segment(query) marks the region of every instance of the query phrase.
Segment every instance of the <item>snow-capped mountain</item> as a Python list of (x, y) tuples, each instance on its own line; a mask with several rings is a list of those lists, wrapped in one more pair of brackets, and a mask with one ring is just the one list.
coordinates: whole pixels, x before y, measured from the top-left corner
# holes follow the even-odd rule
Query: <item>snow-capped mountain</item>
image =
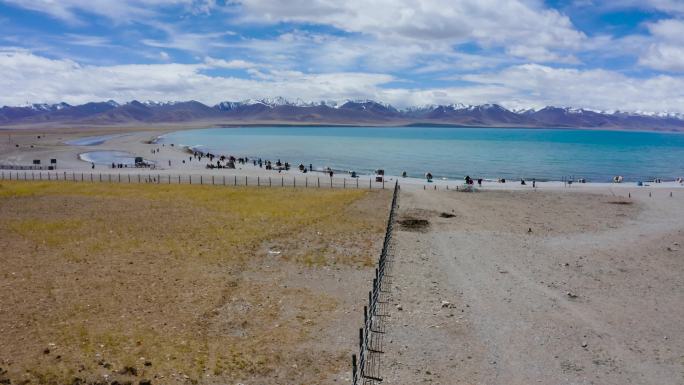
[(334, 101), (319, 101), (315, 102), (302, 100), (298, 98), (292, 101), (289, 100), (282, 97), (274, 97), (276, 98), (253, 99), (249, 99), (238, 102), (230, 101), (219, 102), (215, 107), (224, 110), (231, 110), (245, 106), (262, 105), (271, 108), (283, 106), (300, 107), (306, 107), (327, 106), (333, 108), (337, 107), (341, 103)]
[(66, 103), (62, 102), (61, 103), (53, 104), (48, 104), (44, 103), (40, 104), (30, 104), (28, 107), (36, 111), (46, 112), (57, 111), (66, 108), (70, 107), (70, 105)]
[(520, 127), (565, 127), (684, 131), (684, 114), (677, 113), (647, 112), (602, 111), (585, 108), (564, 107), (524, 108), (509, 109), (497, 104), (473, 105), (458, 103), (409, 107), (399, 109), (389, 104), (371, 100), (309, 101), (277, 97), (237, 101), (226, 101), (210, 106), (194, 101), (133, 101), (121, 104), (113, 100), (75, 105), (65, 103), (49, 104), (29, 104), (22, 106), (0, 108), (0, 125), (9, 126), (58, 124), (62, 125), (77, 124), (97, 125), (154, 123), (201, 122), (220, 124), (265, 124), (278, 123), (289, 124), (402, 125), (413, 124)]

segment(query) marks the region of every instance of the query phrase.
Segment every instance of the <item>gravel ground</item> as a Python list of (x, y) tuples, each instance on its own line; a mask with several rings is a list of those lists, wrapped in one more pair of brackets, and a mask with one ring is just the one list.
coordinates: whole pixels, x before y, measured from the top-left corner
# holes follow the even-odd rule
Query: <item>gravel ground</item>
[(465, 193), (430, 191), (402, 191), (400, 203), (400, 219), (425, 219), (430, 223), (424, 228), (398, 226), (393, 288), (393, 308), (383, 375), (387, 384), (441, 384), (684, 384), (684, 253), (684, 217), (679, 209), (684, 201), (684, 194), (660, 193), (649, 198), (647, 191), (632, 191), (632, 199), (614, 196), (607, 190), (592, 194), (565, 192), (491, 192)]

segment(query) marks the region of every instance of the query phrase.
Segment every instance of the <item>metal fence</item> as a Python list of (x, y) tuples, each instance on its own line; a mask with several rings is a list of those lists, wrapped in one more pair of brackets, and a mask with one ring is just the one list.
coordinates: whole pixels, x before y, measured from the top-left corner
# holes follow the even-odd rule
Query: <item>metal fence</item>
[(229, 175), (183, 174), (153, 173), (111, 173), (52, 171), (29, 170), (17, 171), (4, 171), (0, 172), (0, 180), (54, 181), (93, 182), (122, 183), (183, 184), (237, 186), (272, 187), (330, 188), (357, 189), (385, 189), (385, 181), (378, 182), (373, 179), (329, 177), (317, 177), (286, 175), (262, 176)]
[(0, 169), (9, 170), (53, 170), (54, 166), (53, 165), (47, 166), (49, 165), (16, 165), (0, 164)]
[(397, 205), (399, 187), (398, 180), (395, 184), (392, 201), (383, 244), (371, 290), (368, 295), (368, 305), (364, 307), (364, 322), (363, 327), (359, 329), (359, 356), (352, 355), (352, 385), (362, 384), (367, 385), (374, 385), (383, 380), (380, 373), (382, 356), (384, 352), (384, 336), (386, 332), (387, 317), (389, 317), (390, 302), (390, 293), (392, 281), (391, 271), (393, 263), (392, 240), (393, 227)]

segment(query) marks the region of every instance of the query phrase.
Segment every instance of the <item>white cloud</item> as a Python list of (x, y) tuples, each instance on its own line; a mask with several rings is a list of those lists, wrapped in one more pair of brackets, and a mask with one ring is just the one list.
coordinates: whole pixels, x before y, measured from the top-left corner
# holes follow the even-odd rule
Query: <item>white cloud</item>
[[(18, 105), (27, 102), (54, 102), (83, 103), (91, 101), (113, 99), (118, 101), (143, 100), (197, 100), (211, 105), (220, 101), (281, 96), (309, 100), (336, 100), (366, 98), (388, 102), (399, 107), (439, 103), (499, 103), (511, 108), (562, 105), (600, 109), (619, 109), (629, 111), (655, 111), (684, 112), (684, 78), (660, 75), (644, 79), (632, 78), (613, 71), (565, 69), (533, 64), (515, 65), (497, 72), (459, 76), (456, 80), (467, 81), (469, 85), (428, 88), (403, 88), (396, 85), (400, 79), (390, 75), (377, 73), (343, 72), (323, 74), (261, 68), (252, 63), (238, 60), (230, 61), (208, 57), (196, 64), (150, 64), (142, 65), (86, 66), (70, 60), (51, 59), (20, 50), (0, 50), (0, 87), (4, 92), (0, 94), (0, 105)], [(213, 68), (247, 69), (251, 77), (245, 78), (206, 75), (203, 71)]]
[(673, 19), (665, 19), (647, 25), (652, 37), (647, 49), (643, 51), (639, 58), (639, 64), (644, 66), (663, 71), (680, 71), (684, 72), (684, 21)]
[(684, 3), (680, 0), (610, 0), (600, 6), (610, 9), (629, 8), (652, 9), (663, 12), (677, 14), (684, 14)]
[(673, 45), (669, 44), (658, 43), (650, 45), (646, 51), (639, 59), (639, 64), (655, 69), (663, 71), (684, 72), (684, 46)]
[(217, 59), (207, 56), (204, 60), (204, 64), (209, 68), (237, 69), (247, 69), (257, 67), (257, 65), (243, 60), (231, 60)]
[(645, 3), (650, 5), (654, 8), (662, 11), (674, 13), (684, 14), (684, 3), (680, 0), (646, 0)]
[(466, 75), (461, 78), (481, 85), (496, 85), (511, 91), (511, 98), (502, 103), (510, 107), (526, 107), (530, 106), (541, 107), (548, 105), (581, 107), (603, 110), (644, 111), (661, 112), (684, 112), (684, 78), (660, 75), (643, 79), (628, 77), (617, 72), (598, 69), (592, 70), (583, 70), (564, 68), (556, 68), (535, 64), (526, 64), (510, 67), (496, 73)]
[(154, 8), (159, 7), (183, 6), (193, 13), (206, 13), (216, 6), (215, 1), (209, 0), (118, 0), (114, 1), (108, 0), (1, 0), (4, 2), (33, 11), (45, 13), (53, 17), (70, 23), (79, 24), (84, 22), (78, 12), (105, 17), (118, 22), (143, 21), (156, 15)]
[(513, 45), (517, 47), (511, 54), (525, 56), (532, 52), (532, 60), (554, 60), (565, 55), (554, 55), (550, 51), (579, 49), (586, 36), (574, 28), (569, 18), (552, 9), (544, 8), (540, 1), (508, 0), (428, 0), (417, 2), (410, 0), (379, 0), (375, 1), (353, 0), (334, 2), (323, 0), (293, 0), (285, 2), (274, 0), (242, 0), (241, 5), (247, 21), (274, 22), (287, 21), (331, 25), (344, 31), (370, 35), (381, 41), (390, 41), (396, 44), (417, 43), (423, 46), (434, 44), (456, 44), (474, 41), (484, 46), (506, 46)]
[(0, 72), (7, 75), (0, 78), (0, 105), (18, 105), (28, 102), (54, 102), (83, 103), (91, 101), (112, 99), (123, 102), (135, 99), (148, 100), (196, 100), (210, 104), (225, 100), (237, 100), (285, 95), (309, 100), (330, 99), (342, 99), (348, 97), (380, 98), (379, 86), (394, 80), (391, 76), (380, 74), (351, 73), (309, 74), (293, 71), (274, 71), (265, 73), (262, 78), (245, 79), (232, 77), (209, 76), (201, 72), (206, 69), (247, 67), (247, 62), (210, 59), (198, 64), (158, 64), (103, 66), (83, 66), (71, 60), (55, 60), (32, 54), (26, 51), (0, 51)]
[(84, 35), (78, 34), (66, 33), (63, 40), (67, 43), (73, 45), (77, 45), (91, 47), (109, 47), (114, 46), (109, 39), (104, 37), (98, 36)]
[(230, 32), (192, 33), (188, 33), (178, 32), (174, 29), (167, 26), (163, 27), (169, 37), (165, 40), (143, 39), (139, 42), (147, 46), (157, 48), (175, 49), (204, 54), (218, 47), (224, 47), (227, 45), (220, 40), (224, 37), (233, 34)]

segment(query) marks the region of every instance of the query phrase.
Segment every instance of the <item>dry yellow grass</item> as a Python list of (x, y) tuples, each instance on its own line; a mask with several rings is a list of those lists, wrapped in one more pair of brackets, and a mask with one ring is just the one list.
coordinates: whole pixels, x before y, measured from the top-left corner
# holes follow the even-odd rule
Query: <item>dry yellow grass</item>
[(207, 186), (122, 185), (65, 183), (3, 182), (0, 186), (0, 336), (0, 371), (14, 382), (61, 384), (81, 381), (91, 383), (151, 379), (153, 383), (224, 383), (249, 379), (264, 383), (319, 383), (327, 376), (346, 367), (346, 351), (319, 340), (341, 322), (334, 317), (363, 297), (365, 287), (350, 287), (346, 293), (333, 289), (338, 282), (360, 283), (358, 272), (368, 270), (375, 258), (388, 204), (387, 193), (344, 190), (226, 188)]

